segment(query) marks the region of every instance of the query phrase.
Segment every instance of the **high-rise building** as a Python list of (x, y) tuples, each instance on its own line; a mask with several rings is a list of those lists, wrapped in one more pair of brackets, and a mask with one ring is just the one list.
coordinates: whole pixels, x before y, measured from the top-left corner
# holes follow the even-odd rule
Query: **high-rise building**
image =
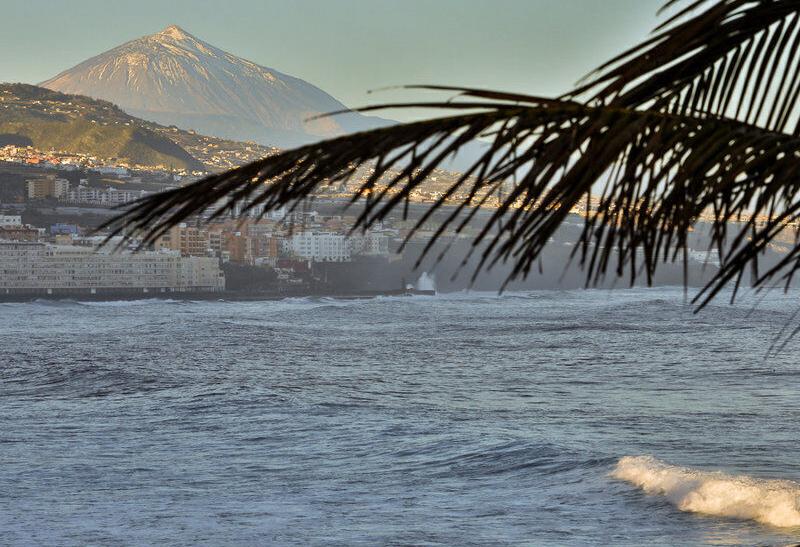
[(46, 177), (34, 179), (26, 180), (26, 188), (28, 199), (38, 199), (51, 198), (61, 199), (66, 197), (70, 189), (70, 184), (68, 180), (51, 175)]
[(206, 229), (195, 227), (182, 223), (173, 227), (158, 239), (155, 244), (156, 249), (168, 249), (180, 252), (181, 256), (209, 256), (214, 254), (211, 243), (209, 233)]

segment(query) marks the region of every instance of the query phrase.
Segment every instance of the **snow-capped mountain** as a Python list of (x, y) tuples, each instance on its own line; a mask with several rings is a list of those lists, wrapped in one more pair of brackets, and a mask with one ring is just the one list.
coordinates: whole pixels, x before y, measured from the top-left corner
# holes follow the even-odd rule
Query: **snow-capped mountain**
[(90, 59), (44, 82), (40, 86), (67, 93), (87, 95), (114, 103), (130, 114), (148, 120), (216, 136), (241, 140), (253, 140), (267, 145), (290, 146), (348, 132), (361, 130), (389, 123), (383, 119), (352, 113), (309, 121), (314, 115), (346, 109), (344, 105), (320, 89), (302, 80), (256, 64), (216, 48), (173, 25), (158, 33), (133, 40)]

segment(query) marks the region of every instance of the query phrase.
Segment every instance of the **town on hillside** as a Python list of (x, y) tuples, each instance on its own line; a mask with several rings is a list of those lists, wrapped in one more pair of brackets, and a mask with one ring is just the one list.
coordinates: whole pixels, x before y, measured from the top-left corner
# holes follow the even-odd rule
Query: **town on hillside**
[[(412, 267), (410, 254), (405, 260), (396, 252), (416, 221), (391, 218), (365, 232), (352, 232), (357, 213), (344, 208), (350, 193), (372, 173), (365, 169), (345, 185), (328, 188), (312, 209), (265, 211), (256, 207), (242, 215), (243, 204), (224, 217), (208, 222), (207, 214), (175, 227), (148, 249), (132, 253), (138, 242), (133, 240), (119, 250), (116, 240), (100, 248), (107, 235), (94, 229), (119, 212), (118, 208), (150, 194), (188, 184), (215, 170), (242, 163), (253, 158), (232, 157), (223, 150), (204, 156), (208, 171), (188, 173), (175, 170), (144, 168), (81, 154), (38, 150), (29, 146), (6, 145), (0, 149), (0, 272), (0, 297), (39, 295), (117, 295), (198, 293), (223, 291), (265, 295), (307, 294), (363, 294), (397, 290), (420, 276)], [(418, 232), (411, 246), (422, 244), (439, 225), (431, 222)], [(436, 198), (435, 194), (416, 194), (414, 200), (420, 204)], [(457, 237), (470, 237), (471, 230)], [(384, 274), (393, 269), (394, 276)]]
[[(188, 184), (210, 173), (251, 161), (266, 151), (265, 147), (221, 145), (218, 139), (208, 138), (203, 171), (148, 168), (82, 154), (39, 150), (29, 146), (7, 145), (0, 147), (0, 273), (0, 298), (25, 298), (38, 295), (111, 297), (150, 294), (208, 295), (221, 292), (262, 297), (311, 294), (356, 295), (390, 294), (415, 285), (426, 270), (436, 270), (439, 287), (445, 290), (481, 289), (496, 290), (505, 282), (509, 271), (503, 264), (471, 280), (470, 271), (480, 254), (473, 254), (466, 267), (460, 262), (472, 251), (471, 243), (489, 214), (499, 204), (500, 196), (483, 196), (482, 214), (461, 230), (447, 229), (421, 265), (416, 262), (439, 227), (446, 213), (431, 216), (423, 225), (412, 231), (427, 205), (439, 199), (458, 175), (438, 169), (423, 188), (412, 193), (408, 218), (400, 211), (364, 232), (353, 230), (360, 208), (349, 200), (373, 172), (362, 167), (349, 181), (321, 189), (311, 204), (292, 210), (265, 211), (257, 206), (243, 213), (244, 202), (227, 214), (210, 220), (212, 210), (171, 229), (147, 249), (137, 249), (138, 241), (114, 242), (99, 248), (108, 235), (95, 229), (118, 213), (120, 208), (150, 194)], [(549, 269), (511, 287), (532, 288), (585, 285), (585, 280), (574, 262), (574, 243), (579, 239), (583, 218), (596, 207), (598, 197), (573, 209), (574, 220), (563, 224), (547, 252)], [(695, 283), (707, 278), (716, 268), (701, 221), (690, 242), (689, 257)], [(790, 226), (767, 250), (775, 260), (790, 248), (794, 230)], [(682, 283), (683, 270), (680, 264), (662, 269), (661, 281), (669, 284)], [(373, 191), (385, 190), (380, 181)], [(452, 195), (455, 203), (465, 196)]]

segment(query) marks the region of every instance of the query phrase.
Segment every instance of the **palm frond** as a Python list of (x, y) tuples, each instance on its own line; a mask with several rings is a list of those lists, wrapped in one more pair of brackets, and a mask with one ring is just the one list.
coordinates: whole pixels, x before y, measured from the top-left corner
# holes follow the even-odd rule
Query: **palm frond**
[(670, 0), (664, 8), (684, 7), (659, 27), (651, 38), (604, 64), (582, 85), (567, 96), (571, 97), (588, 96), (589, 100), (631, 108), (644, 107), (678, 113), (701, 112), (729, 117), (777, 131), (798, 132), (798, 101), (800, 87), (800, 0)]
[[(152, 243), (174, 225), (210, 208), (217, 217), (241, 203), (269, 211), (283, 206), (298, 207), (324, 186), (350, 180), (361, 166), (372, 165), (371, 175), (356, 189), (351, 202), (362, 207), (354, 229), (368, 228), (402, 206), (404, 216), (412, 195), (435, 169), (478, 137), (488, 141), (485, 150), (416, 223), (410, 238), (436, 210), (448, 213), (424, 252), (447, 230), (462, 231), (493, 194), (501, 198), (473, 243), (481, 253), (479, 270), (501, 261), (513, 263), (509, 280), (526, 276), (550, 239), (575, 206), (595, 193), (598, 201), (588, 213), (573, 256), (585, 268), (588, 285), (608, 274), (651, 280), (659, 264), (686, 258), (688, 233), (703, 214), (711, 218), (711, 245), (719, 257), (721, 268), (697, 299), (702, 307), (731, 281), (736, 287), (750, 268), (759, 287), (774, 281), (789, 282), (800, 267), (800, 243), (776, 265), (760, 273), (759, 256), (780, 233), (798, 224), (800, 213), (800, 132), (791, 126), (798, 115), (797, 102), (800, 91), (800, 0), (669, 0), (665, 8), (680, 8), (646, 42), (609, 61), (588, 82), (566, 97), (552, 99), (507, 92), (443, 86), (420, 86), (456, 94), (454, 101), (373, 106), (361, 111), (393, 107), (428, 107), (456, 111), (456, 115), (353, 134), (291, 150), (203, 180), (182, 188), (145, 198), (108, 224), (114, 235), (140, 236), (143, 246)], [(498, 191), (514, 178), (517, 185), (501, 196)], [(465, 196), (450, 207), (453, 196)]]
[[(704, 303), (754, 263), (774, 234), (797, 220), (800, 159), (798, 138), (734, 120), (713, 116), (692, 116), (532, 97), (525, 97), (525, 105), (500, 101), (430, 103), (425, 106), (466, 110), (464, 114), (351, 135), (285, 152), (179, 189), (145, 198), (113, 222), (115, 232), (142, 235), (144, 244), (151, 243), (173, 225), (212, 206), (218, 216), (242, 201), (271, 210), (285, 205), (296, 207), (322, 186), (349, 179), (359, 166), (374, 162), (374, 171), (353, 196), (353, 203), (364, 204), (355, 228), (367, 228), (408, 202), (411, 194), (451, 155), (480, 135), (491, 136), (485, 152), (445, 193), (417, 223), (415, 230), (424, 224), (431, 212), (445, 208), (449, 196), (464, 193), (470, 197), (451, 209), (436, 236), (448, 229), (462, 230), (482, 202), (514, 174), (520, 177), (517, 186), (503, 198), (474, 242), (483, 244), (480, 268), (509, 260), (513, 265), (510, 279), (526, 276), (560, 224), (596, 188), (602, 188), (596, 208), (588, 214), (575, 256), (586, 269), (588, 283), (599, 281), (606, 272), (650, 279), (659, 264), (684, 256), (688, 233), (703, 212), (713, 213), (712, 239), (723, 265), (702, 297)], [(779, 268), (758, 277), (762, 284), (785, 271)], [(728, 234), (729, 221), (742, 220), (740, 232)], [(473, 97), (482, 95), (464, 88), (460, 93)], [(796, 267), (788, 257), (784, 266)]]

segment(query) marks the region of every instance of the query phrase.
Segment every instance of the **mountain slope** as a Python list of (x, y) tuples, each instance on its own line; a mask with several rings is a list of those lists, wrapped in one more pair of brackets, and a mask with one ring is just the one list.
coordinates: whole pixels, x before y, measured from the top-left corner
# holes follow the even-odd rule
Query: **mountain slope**
[(192, 170), (204, 169), (204, 165), (172, 140), (156, 131), (148, 124), (125, 113), (111, 103), (74, 95), (69, 95), (26, 84), (0, 84), (0, 144), (27, 144), (43, 150), (53, 149), (73, 153), (84, 153), (107, 159), (115, 159), (142, 166)]
[(289, 146), (390, 123), (383, 120), (354, 113), (312, 121), (306, 120), (318, 114), (347, 109), (344, 105), (320, 89), (302, 80), (242, 59), (202, 41), (176, 26), (171, 26), (158, 33), (133, 40), (90, 59), (42, 83), (43, 87), (68, 93), (80, 94), (110, 101), (137, 117), (221, 137), (243, 140), (252, 140), (270, 145)]

